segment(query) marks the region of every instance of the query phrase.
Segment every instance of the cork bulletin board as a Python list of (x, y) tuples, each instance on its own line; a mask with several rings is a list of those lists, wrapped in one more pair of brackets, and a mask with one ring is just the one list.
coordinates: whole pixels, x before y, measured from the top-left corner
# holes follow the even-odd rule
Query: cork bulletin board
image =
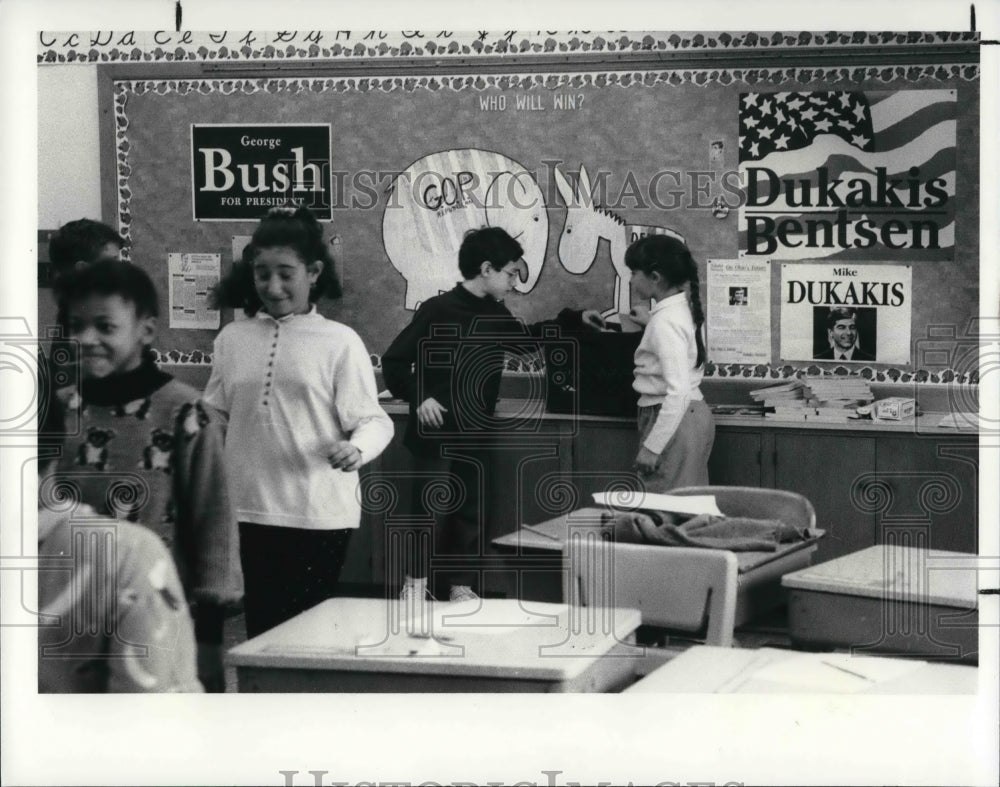
[[(961, 336), (978, 310), (979, 138), (978, 65), (807, 68), (803, 67), (579, 70), (517, 67), (484, 69), (482, 74), (379, 69), (371, 78), (313, 67), (296, 74), (288, 62), (274, 76), (205, 72), (190, 64), (160, 64), (151, 72), (140, 64), (105, 66), (103, 97), (111, 101), (101, 149), (113, 158), (115, 179), (105, 179), (105, 205), (114, 205), (119, 227), (130, 242), (130, 258), (147, 269), (164, 292), (169, 252), (219, 253), (225, 270), (232, 262), (232, 237), (252, 234), (254, 221), (200, 222), (192, 217), (192, 124), (330, 124), (333, 220), (323, 225), (339, 252), (345, 294), (340, 301), (320, 303), (322, 313), (353, 326), (376, 357), (409, 320), (417, 303), (458, 280), (454, 238), (464, 229), (494, 221), (481, 210), (451, 217), (448, 232), (414, 236), (407, 200), (429, 199), (442, 216), (463, 192), (461, 172), (477, 171), (476, 186), (489, 191), (488, 174), (506, 173), (534, 213), (522, 213), (521, 240), (529, 260), (524, 293), (508, 299), (513, 312), (531, 321), (553, 316), (561, 307), (615, 309), (628, 287), (614, 264), (626, 242), (640, 233), (671, 231), (685, 238), (698, 262), (704, 286), (707, 260), (740, 257), (739, 204), (740, 96), (749, 92), (869, 91), (954, 90), (954, 217), (952, 246), (938, 259), (901, 255), (889, 264), (912, 264), (912, 363), (870, 372), (879, 379), (947, 374), (952, 358), (921, 351), (930, 339)], [(214, 331), (162, 327), (157, 346), (163, 362), (209, 364)], [(746, 369), (709, 363), (707, 375), (783, 376), (805, 366), (781, 363), (778, 344), (779, 280), (777, 260), (772, 265), (772, 363)], [(575, 200), (594, 239), (587, 249), (561, 243)], [(437, 173), (431, 190), (398, 187), (419, 182), (429, 172)]]

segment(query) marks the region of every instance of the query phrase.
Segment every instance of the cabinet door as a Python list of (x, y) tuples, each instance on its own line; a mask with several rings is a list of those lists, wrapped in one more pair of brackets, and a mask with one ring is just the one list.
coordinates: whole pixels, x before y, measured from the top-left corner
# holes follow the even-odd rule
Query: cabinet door
[(858, 435), (831, 435), (818, 432), (808, 433), (776, 433), (774, 455), (774, 487), (800, 493), (811, 501), (816, 511), (817, 527), (826, 531), (826, 537), (820, 541), (814, 562), (821, 562), (871, 546), (876, 543), (875, 514), (865, 506), (867, 483), (875, 471), (875, 438)]
[(634, 469), (634, 465), (639, 443), (639, 435), (634, 421), (603, 422), (597, 421), (580, 421), (572, 425), (573, 437), (573, 469), (571, 478), (580, 503), (573, 508), (593, 505), (592, 493), (624, 488), (641, 489), (640, 480)]
[[(513, 532), (523, 524), (537, 523), (574, 508), (574, 494), (565, 493), (566, 477), (570, 476), (572, 446), (569, 431), (561, 422), (525, 422), (515, 429), (493, 435), (488, 439), (455, 444), (455, 455), (464, 456), (463, 447), (489, 448), (481, 481), (481, 553), (468, 561), (484, 572), (482, 589), (488, 594), (511, 595), (515, 575), (497, 571), (489, 562), (495, 557), (491, 544), (492, 539)], [(433, 560), (433, 518), (424, 507), (414, 511), (414, 482), (443, 477), (441, 469), (415, 458), (403, 444), (406, 415), (394, 417), (396, 431), (392, 441), (381, 456), (361, 471), (362, 522), (360, 531), (354, 534), (343, 576), (344, 583), (372, 583), (379, 592), (384, 585), (393, 593), (404, 573), (407, 557), (419, 553), (423, 560)], [(428, 506), (440, 505), (432, 499)]]
[(535, 434), (512, 432), (498, 437), (493, 444), (488, 483), (489, 495), (485, 512), (488, 519), (484, 543), (489, 554), (489, 544), (494, 538), (511, 533), (523, 525), (541, 522), (578, 507), (575, 492), (570, 482), (572, 462), (572, 446), (570, 437), (559, 430), (559, 422), (546, 424), (546, 429)]
[(355, 558), (351, 564), (346, 562), (342, 582), (354, 577), (347, 574), (349, 567), (361, 574), (363, 557), (367, 558), (367, 581), (381, 587), (387, 582), (393, 586), (400, 581), (400, 558), (398, 540), (390, 538), (387, 522), (406, 518), (411, 506), (413, 474), (418, 470), (417, 462), (403, 444), (406, 421), (405, 415), (393, 416), (395, 432), (392, 440), (383, 453), (361, 471), (361, 488), (362, 514), (360, 530), (353, 535), (347, 558)]
[(709, 461), (709, 476), (711, 485), (760, 487), (762, 482), (761, 470), (762, 433), (724, 427), (717, 427), (712, 451)]
[(880, 543), (902, 543), (936, 549), (973, 553), (977, 551), (978, 521), (978, 440), (973, 438), (908, 435), (880, 435), (877, 440), (877, 473), (879, 481), (890, 492), (877, 512), (878, 524), (877, 536)]
[[(366, 595), (374, 581), (374, 560), (376, 532), (381, 533), (381, 522), (376, 529), (373, 516), (363, 506), (360, 527), (352, 532), (340, 576), (340, 594)], [(379, 472), (380, 460), (377, 459), (360, 468), (360, 486), (364, 489)]]

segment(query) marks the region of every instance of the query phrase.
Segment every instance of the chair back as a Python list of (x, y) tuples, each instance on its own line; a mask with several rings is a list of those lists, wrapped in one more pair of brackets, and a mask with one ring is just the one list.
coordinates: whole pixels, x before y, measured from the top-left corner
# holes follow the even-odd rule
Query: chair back
[(643, 624), (696, 633), (707, 624), (706, 643), (726, 647), (732, 644), (736, 604), (738, 562), (731, 551), (688, 547), (668, 547), (613, 542), (592, 534), (572, 534), (564, 549), (565, 582), (564, 597), (575, 608), (634, 608), (640, 610)]
[(698, 486), (672, 489), (668, 494), (681, 496), (700, 495), (713, 495), (720, 510), (725, 516), (761, 519), (775, 519), (799, 528), (815, 529), (816, 518), (813, 504), (805, 497), (792, 491), (751, 487), (729, 486)]

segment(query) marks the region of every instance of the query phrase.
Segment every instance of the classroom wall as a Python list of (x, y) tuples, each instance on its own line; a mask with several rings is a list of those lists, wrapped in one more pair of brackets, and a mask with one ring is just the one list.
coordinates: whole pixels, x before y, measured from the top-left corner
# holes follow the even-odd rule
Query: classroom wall
[(42, 230), (56, 229), (68, 221), (84, 217), (101, 219), (101, 194), (98, 121), (99, 113), (97, 82), (97, 65), (51, 65), (38, 70), (38, 228)]
[[(166, 254), (172, 251), (219, 253), (225, 267), (232, 262), (233, 235), (249, 235), (254, 221), (220, 224), (192, 219), (190, 123), (329, 122), (334, 134), (333, 163), (348, 172), (396, 173), (423, 155), (473, 148), (500, 152), (531, 172), (543, 192), (548, 225), (543, 267), (529, 294), (511, 297), (512, 309), (529, 320), (551, 316), (561, 306), (611, 307), (615, 283), (611, 243), (601, 239), (592, 265), (583, 273), (566, 269), (558, 244), (566, 219), (565, 198), (556, 181), (557, 167), (575, 186), (582, 164), (599, 184), (601, 202), (625, 223), (668, 227), (684, 235), (698, 258), (703, 285), (707, 259), (735, 258), (739, 248), (737, 209), (717, 216), (704, 203), (720, 195), (719, 173), (735, 170), (739, 131), (734, 103), (741, 91), (778, 89), (892, 91), (946, 88), (957, 91), (957, 181), (959, 208), (952, 256), (944, 259), (914, 259), (912, 353), (918, 363), (872, 371), (873, 381), (975, 381), (975, 372), (949, 376), (949, 354), (917, 353), (932, 327), (945, 345), (955, 345), (978, 308), (978, 214), (979, 91), (977, 66), (932, 66), (913, 59), (893, 68), (860, 67), (819, 69), (780, 67), (785, 55), (767, 67), (709, 69), (590, 73), (568, 55), (553, 73), (529, 63), (523, 72), (498, 62), (449, 82), (424, 69), (348, 66), (349, 79), (335, 59), (358, 51), (321, 50), (328, 63), (308, 63), (298, 77), (290, 62), (271, 72), (273, 54), (268, 48), (227, 51), (223, 43), (197, 40), (182, 50), (141, 54), (93, 44), (87, 52), (43, 53), (39, 73), (39, 229), (45, 229), (81, 215), (100, 217), (119, 228), (130, 239), (132, 260), (149, 269), (167, 301)], [(341, 204), (326, 231), (335, 237), (346, 297), (320, 310), (357, 328), (376, 357), (412, 315), (412, 287), (387, 248), (383, 223), (386, 180), (371, 191), (377, 203), (357, 211)], [(649, 210), (628, 195), (629, 189), (663, 168), (681, 170), (686, 200), (702, 203), (691, 209)], [(172, 329), (165, 318), (157, 346), (163, 362), (208, 366), (214, 331)], [(664, 49), (743, 47), (759, 50), (777, 42), (749, 34), (733, 38), (593, 41), (593, 48)], [(772, 264), (772, 363), (751, 367), (709, 362), (707, 376), (784, 376), (799, 370), (781, 362), (778, 344), (778, 265)], [(891, 47), (912, 43), (912, 35), (879, 42), (878, 35), (802, 35), (780, 41), (783, 47), (852, 46), (860, 42)], [(195, 63), (215, 57), (263, 59), (251, 77), (235, 78), (226, 64)], [(372, 45), (361, 55), (384, 60), (422, 51)], [(928, 44), (961, 39), (953, 34), (923, 34)], [(552, 51), (548, 45), (525, 40), (519, 51)], [(312, 58), (312, 51), (287, 49), (285, 57)], [(723, 158), (713, 160), (709, 147), (722, 140)], [(503, 97), (508, 105), (499, 110), (482, 99)], [(694, 187), (700, 172), (710, 180), (706, 191)], [(75, 58), (120, 65), (67, 64)], [(572, 108), (557, 107), (559, 97), (576, 99)], [(49, 298), (38, 301), (43, 325)], [(568, 40), (569, 51), (580, 52), (580, 41)], [(160, 61), (150, 68), (138, 60)], [(493, 54), (508, 50), (501, 41)]]
[[(400, 172), (425, 155), (440, 155), (449, 167), (470, 149), (499, 154), (527, 170), (538, 184), (544, 203), (543, 223), (528, 230), (541, 235), (544, 263), (530, 293), (510, 298), (515, 311), (530, 321), (552, 316), (563, 306), (607, 308), (614, 305), (613, 241), (602, 239), (593, 248), (593, 265), (574, 271), (563, 257), (559, 242), (567, 219), (566, 196), (558, 187), (557, 169), (575, 186), (581, 165), (587, 168), (598, 205), (612, 208), (611, 222), (669, 228), (685, 236), (697, 259), (704, 283), (706, 259), (733, 259), (739, 254), (738, 210), (717, 216), (710, 208), (716, 196), (732, 201), (721, 176), (737, 169), (739, 96), (743, 92), (847, 90), (881, 92), (945, 88), (957, 92), (956, 179), (959, 205), (953, 251), (935, 260), (916, 252), (895, 262), (913, 265), (912, 345), (916, 348), (928, 326), (965, 326), (978, 307), (978, 241), (979, 97), (976, 70), (910, 68), (839, 71), (772, 69), (760, 75), (734, 71), (539, 73), (453, 77), (382, 75), (376, 79), (329, 76), (224, 79), (217, 76), (114, 80), (118, 181), (104, 183), (106, 202), (119, 205), (119, 222), (131, 242), (133, 259), (149, 269), (164, 293), (167, 288), (166, 257), (169, 252), (219, 253), (226, 268), (232, 262), (232, 236), (251, 234), (255, 222), (197, 222), (192, 215), (191, 125), (195, 123), (330, 123), (333, 141), (333, 168), (345, 178), (346, 190), (338, 195), (327, 235), (339, 237), (345, 298), (320, 307), (325, 314), (355, 326), (371, 351), (379, 355), (412, 315), (413, 274), (401, 270), (385, 227), (392, 195), (386, 174)], [(207, 362), (214, 331), (163, 328), (159, 346), (170, 360)], [(455, 249), (426, 235), (414, 225), (411, 256), (450, 265)], [(772, 365), (779, 366), (778, 265), (772, 265)], [(650, 199), (649, 184), (664, 170), (676, 171), (681, 182), (661, 181), (661, 201), (675, 191), (677, 203), (668, 209)], [(711, 143), (724, 142), (722, 159), (711, 161)], [(356, 184), (360, 173), (371, 173), (366, 189)], [(457, 238), (465, 225), (451, 228)], [(869, 262), (887, 261), (875, 253)]]
[[(84, 217), (116, 224), (114, 217), (102, 216), (99, 141), (98, 69), (96, 65), (71, 64), (46, 66), (37, 70), (38, 152), (38, 199), (39, 261), (47, 261), (47, 236), (66, 222)], [(56, 323), (56, 306), (47, 289), (42, 289), (38, 301), (38, 317), (39, 335), (48, 336), (47, 331)]]

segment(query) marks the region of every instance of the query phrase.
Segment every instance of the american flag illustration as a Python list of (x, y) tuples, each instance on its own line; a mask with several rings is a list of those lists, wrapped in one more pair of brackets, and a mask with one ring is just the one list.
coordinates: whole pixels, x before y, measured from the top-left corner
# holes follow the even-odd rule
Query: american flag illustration
[(744, 93), (739, 96), (739, 162), (747, 199), (740, 210), (740, 254), (783, 259), (824, 259), (947, 260), (953, 256), (956, 153), (956, 91), (943, 89), (881, 92), (840, 91)]

